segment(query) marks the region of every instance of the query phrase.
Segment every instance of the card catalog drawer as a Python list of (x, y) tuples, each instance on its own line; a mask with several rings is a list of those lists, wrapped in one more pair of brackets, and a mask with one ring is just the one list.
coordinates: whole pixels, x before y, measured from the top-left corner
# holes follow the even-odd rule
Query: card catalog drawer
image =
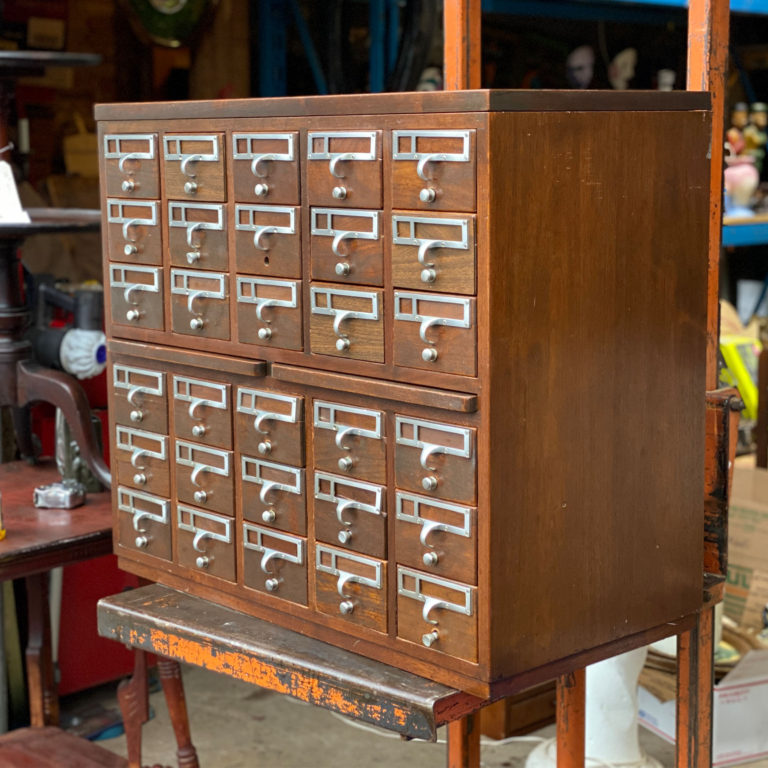
[(111, 405), (116, 423), (125, 425), (132, 424), (151, 432), (168, 433), (168, 405), (165, 384), (165, 374), (158, 371), (115, 363), (112, 368), (113, 399)]
[(307, 604), (307, 588), (306, 539), (250, 524), (243, 523), (244, 568), (243, 575), (245, 585), (253, 589), (270, 594), (279, 598), (303, 605)]
[(129, 325), (141, 328), (164, 330), (162, 285), (163, 286), (162, 270), (158, 267), (135, 266), (126, 264), (109, 264), (109, 274), (112, 321), (117, 324)]
[(314, 475), (314, 519), (316, 539), (328, 543), (339, 544), (348, 549), (385, 560), (387, 548), (386, 527), (385, 487), (322, 472), (316, 471)]
[(290, 205), (296, 205), (300, 202), (299, 189), (298, 132), (286, 132), (284, 133), (232, 133), (234, 187), (235, 199), (239, 202), (258, 201)]
[(105, 134), (103, 140), (103, 151), (106, 169), (106, 195), (111, 196), (137, 198), (159, 198), (159, 193), (157, 135), (153, 133), (145, 134)]
[(290, 395), (242, 387), (238, 387), (236, 393), (235, 416), (235, 427), (238, 449), (241, 453), (268, 458), (283, 463), (298, 466), (304, 466), (304, 402), (302, 396)]
[(170, 263), (175, 266), (226, 271), (228, 267), (228, 257), (225, 207), (221, 204), (168, 202), (169, 247)]
[(392, 218), (392, 262), (393, 284), (398, 287), (464, 294), (475, 294), (475, 215), (431, 215), (394, 212)]
[(162, 265), (162, 243), (160, 222), (158, 209), (159, 203), (154, 200), (131, 200), (108, 198), (106, 202), (107, 210), (108, 258), (114, 261), (128, 260), (131, 264)]
[(287, 349), (303, 350), (301, 281), (277, 280), (242, 276), (237, 275), (237, 314), (238, 338), (240, 342)]
[(312, 208), (310, 229), (311, 267), (312, 278), (318, 280), (330, 280), (381, 286), (383, 282), (383, 241), (381, 235), (381, 212), (348, 209)]
[(235, 236), (236, 266), (238, 272), (278, 277), (298, 278), (302, 276), (300, 225), (300, 208), (287, 206), (265, 205), (248, 205), (238, 204), (235, 208)]
[(476, 429), (400, 416), (395, 417), (395, 470), (396, 484), (399, 488), (420, 492), (428, 492), (438, 497), (461, 502), (474, 503), (476, 499)]
[(223, 136), (219, 134), (206, 134), (204, 135), (164, 135), (163, 140), (163, 150), (165, 185), (165, 195), (169, 198), (226, 201), (226, 184), (223, 148)]
[(312, 353), (338, 356), (380, 363), (384, 361), (384, 340), (382, 310), (382, 290), (349, 290), (323, 285), (315, 285), (310, 288), (311, 309), (310, 326), (310, 344)]
[(174, 375), (173, 379), (174, 429), (176, 437), (192, 440), (204, 444), (226, 449), (232, 449), (232, 432), (230, 398), (230, 384), (206, 381)]
[(354, 208), (382, 208), (381, 160), (381, 131), (339, 131), (321, 132), (309, 131), (308, 136), (307, 158), (308, 199), (310, 205), (348, 205)]
[(200, 445), (176, 439), (175, 448), (176, 485), (177, 496), (180, 501), (211, 509), (224, 514), (233, 516), (235, 512), (233, 490), (232, 452)]
[(396, 547), (398, 562), (447, 578), (472, 584), (477, 584), (477, 555), (476, 508), (459, 505), (418, 495), (396, 491)]
[(387, 564), (381, 560), (364, 557), (332, 547), (316, 544), (315, 551), (316, 586), (316, 602), (318, 611), (329, 615), (343, 618), (351, 623), (383, 632), (387, 630), (386, 572)]
[(392, 199), (395, 207), (422, 210), (442, 210), (472, 212), (476, 209), (476, 189), (475, 130), (395, 130), (392, 136), (393, 155), (392, 174)]
[(167, 560), (172, 559), (170, 513), (170, 501), (121, 486), (117, 487), (118, 528), (118, 542), (119, 546), (142, 551), (150, 555)]
[(306, 503), (304, 473), (303, 469), (241, 455), (242, 501), (244, 518), (253, 522), (263, 523), (278, 529), (302, 535), (306, 535)]
[(133, 428), (115, 425), (115, 444), (117, 464), (117, 478), (119, 483), (141, 489), (158, 496), (170, 497), (170, 472), (168, 458), (168, 440), (167, 436)]
[(447, 580), (402, 567), (398, 567), (397, 604), (397, 635), (403, 639), (473, 662), (477, 661), (477, 630), (476, 587)]
[(386, 484), (386, 441), (384, 433), (384, 415), (382, 411), (359, 408), (315, 399), (313, 406), (313, 426), (314, 466), (320, 469), (333, 472), (341, 472), (355, 478), (382, 484)]
[(171, 287), (172, 330), (177, 333), (225, 340), (229, 340), (230, 334), (228, 290), (228, 274), (221, 273), (176, 269), (170, 271)]
[(177, 551), (179, 564), (188, 568), (198, 570), (229, 581), (235, 580), (234, 519), (178, 504), (177, 509)]
[(394, 343), (396, 365), (467, 376), (475, 376), (477, 372), (477, 337), (474, 298), (394, 291)]

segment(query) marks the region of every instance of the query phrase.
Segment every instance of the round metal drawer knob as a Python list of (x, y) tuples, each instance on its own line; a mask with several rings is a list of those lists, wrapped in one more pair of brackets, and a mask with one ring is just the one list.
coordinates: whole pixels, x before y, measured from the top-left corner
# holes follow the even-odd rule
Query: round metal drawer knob
[(134, 255), (138, 252), (138, 248), (135, 244), (129, 243), (124, 246), (124, 255), (128, 257)]
[(147, 482), (147, 476), (143, 473), (138, 473), (133, 476), (133, 482), (138, 485), (145, 485)]
[(433, 268), (427, 268), (421, 271), (420, 278), (422, 282), (430, 284), (435, 282), (437, 277), (437, 271)]
[(436, 643), (439, 638), (439, 633), (437, 629), (435, 629), (430, 632), (422, 635), (422, 642), (424, 646), (429, 647)]
[(419, 198), (422, 202), (427, 203), (431, 203), (435, 201), (436, 197), (436, 191), (432, 188), (423, 188), (419, 194)]
[(275, 511), (270, 509), (271, 510), (265, 510), (261, 515), (263, 522), (268, 523), (273, 523), (276, 519), (276, 515)]
[(135, 190), (137, 186), (133, 179), (125, 179), (121, 184), (121, 188), (123, 192), (131, 192)]
[(339, 608), (342, 615), (347, 615), (351, 614), (354, 610), (355, 605), (353, 601), (349, 600), (345, 600), (340, 603)]
[(186, 254), (186, 259), (189, 264), (194, 264), (200, 260), (201, 254), (197, 251), (191, 251)]
[(195, 317), (190, 320), (189, 327), (193, 330), (199, 330), (203, 329), (205, 323), (204, 322), (203, 318), (199, 317)]
[(134, 322), (139, 320), (141, 315), (140, 311), (137, 309), (130, 309), (126, 314), (126, 319), (130, 322)]
[(335, 345), (337, 350), (341, 352), (348, 351), (351, 345), (349, 338), (342, 338), (337, 340)]
[(259, 443), (257, 447), (257, 450), (260, 455), (269, 455), (272, 450), (272, 445), (270, 441), (266, 440)]
[(343, 530), (338, 533), (338, 541), (343, 544), (348, 543), (352, 538), (352, 532), (348, 530)]
[(207, 569), (212, 559), (207, 556), (199, 556), (196, 560), (196, 566), (201, 569)]
[(272, 332), (270, 328), (263, 327), (258, 330), (258, 338), (262, 340), (267, 340), (271, 338)]
[(137, 423), (143, 421), (143, 412), (140, 410), (132, 410), (129, 415), (131, 422)]
[(193, 181), (187, 181), (184, 185), (184, 192), (188, 194), (195, 194), (198, 190), (198, 186), (197, 182)]
[(264, 183), (259, 183), (255, 185), (254, 190), (255, 195), (259, 197), (266, 197), (269, 193), (270, 189), (268, 184)]
[(424, 490), (429, 491), (435, 491), (438, 485), (438, 479), (434, 476), (427, 476), (422, 479), (422, 486)]
[(343, 262), (338, 262), (335, 266), (335, 270), (336, 275), (341, 276), (347, 276), (351, 273), (351, 268), (350, 264)]
[(422, 560), (425, 566), (434, 566), (438, 564), (439, 558), (438, 552), (430, 551), (423, 554)]
[(149, 538), (146, 536), (138, 536), (135, 540), (135, 547), (142, 549), (147, 547), (149, 543)]
[(274, 592), (278, 590), (279, 584), (279, 579), (275, 578), (270, 578), (265, 581), (265, 588), (270, 592)]
[(424, 349), (423, 349), (421, 354), (422, 358), (426, 362), (435, 362), (438, 358), (438, 351), (433, 347), (429, 347)]
[(333, 187), (332, 194), (333, 198), (338, 200), (342, 200), (346, 199), (347, 195), (347, 191), (345, 187), (341, 186)]
[(204, 425), (200, 424), (197, 424), (193, 426), (191, 431), (193, 436), (198, 437), (203, 437), (206, 433), (206, 429)]
[(338, 466), (340, 470), (348, 472), (353, 468), (354, 462), (352, 458), (348, 456), (344, 456), (338, 460)]
[(207, 493), (203, 490), (197, 490), (194, 494), (194, 498), (195, 502), (199, 503), (203, 503), (207, 501)]

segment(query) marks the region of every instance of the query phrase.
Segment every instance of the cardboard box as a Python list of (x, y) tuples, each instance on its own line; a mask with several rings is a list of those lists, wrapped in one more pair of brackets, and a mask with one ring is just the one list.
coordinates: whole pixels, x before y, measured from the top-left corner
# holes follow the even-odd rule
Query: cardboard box
[(728, 574), (725, 593), (725, 613), (743, 627), (762, 629), (764, 609), (768, 601), (768, 470), (742, 465), (736, 462), (729, 511), (728, 558)]
[[(713, 768), (735, 765), (768, 757), (768, 663), (768, 650), (750, 651), (714, 688), (713, 707)], [(638, 690), (639, 719), (642, 725), (671, 743), (675, 742), (676, 699), (662, 702), (641, 686)]]

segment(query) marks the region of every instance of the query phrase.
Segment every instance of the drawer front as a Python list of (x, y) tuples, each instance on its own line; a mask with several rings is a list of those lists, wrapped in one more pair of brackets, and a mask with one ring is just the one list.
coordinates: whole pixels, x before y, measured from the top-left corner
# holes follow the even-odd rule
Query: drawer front
[(175, 266), (225, 271), (229, 268), (228, 259), (226, 220), (226, 212), (223, 205), (210, 203), (198, 203), (168, 202), (168, 214), (170, 263)]
[(312, 353), (331, 355), (380, 363), (384, 361), (384, 327), (382, 315), (382, 290), (348, 290), (325, 285), (315, 285), (310, 288), (311, 311), (310, 324), (310, 344)]
[(392, 142), (392, 198), (397, 207), (421, 210), (443, 210), (465, 212), (473, 212), (476, 208), (476, 189), (475, 130), (403, 130), (393, 131)]
[(226, 180), (223, 147), (224, 140), (222, 134), (206, 134), (202, 135), (164, 135), (163, 140), (163, 154), (165, 185), (165, 193), (168, 198), (187, 200), (222, 201), (226, 200)]
[(178, 561), (180, 565), (230, 581), (235, 582), (234, 519), (202, 510), (178, 504), (176, 521), (177, 529), (177, 547)]
[(428, 575), (415, 570), (398, 567), (397, 635), (404, 639), (447, 654), (473, 662), (477, 661), (477, 630), (476, 587)]
[(314, 466), (320, 469), (379, 484), (386, 484), (386, 441), (384, 431), (384, 414), (380, 411), (359, 408), (316, 399), (313, 404), (313, 430)]
[(242, 499), (243, 515), (246, 520), (270, 526), (277, 529), (301, 535), (306, 535), (306, 504), (304, 470), (298, 468), (241, 455)]
[(396, 549), (399, 563), (446, 578), (472, 584), (477, 584), (477, 508), (454, 504), (397, 490), (395, 515)]
[(236, 392), (235, 415), (235, 426), (238, 450), (242, 453), (296, 466), (303, 466), (305, 462), (304, 447), (304, 402), (303, 397), (242, 387), (238, 387)]
[(307, 589), (306, 539), (244, 522), (243, 527), (244, 568), (243, 577), (246, 586), (282, 599), (307, 606)]
[(232, 133), (233, 169), (235, 198), (239, 202), (264, 202), (289, 205), (299, 205), (299, 189), (298, 132), (286, 132), (284, 133)]
[(300, 281), (280, 280), (242, 276), (237, 275), (237, 312), (238, 338), (240, 342), (285, 349), (303, 350), (302, 312), (302, 294)]
[(395, 474), (397, 487), (446, 499), (472, 504), (476, 501), (476, 430), (472, 428), (422, 420), (398, 415), (395, 421)]
[(233, 477), (232, 464), (234, 455), (230, 452), (176, 439), (174, 449), (176, 473), (176, 486), (177, 496), (180, 501), (230, 516), (234, 515)]
[(474, 294), (476, 289), (475, 262), (475, 215), (432, 215), (394, 212), (392, 218), (392, 262), (393, 282), (396, 287), (464, 294)]
[(131, 200), (108, 198), (106, 202), (107, 209), (108, 247), (108, 259), (115, 261), (126, 260), (132, 264), (162, 265), (162, 241), (159, 214), (159, 203), (154, 200)]
[(117, 324), (149, 329), (164, 330), (163, 303), (163, 281), (162, 270), (157, 267), (135, 266), (127, 264), (109, 264), (109, 274), (112, 321)]
[(158, 371), (115, 363), (112, 368), (113, 399), (111, 405), (116, 423), (124, 425), (134, 425), (150, 432), (168, 433), (168, 406), (165, 379), (165, 374)]
[(333, 547), (317, 544), (315, 548), (316, 600), (317, 609), (323, 613), (341, 618), (351, 623), (383, 632), (387, 632), (386, 588), (387, 578), (386, 574), (387, 564), (383, 561), (354, 554)]
[(115, 447), (116, 451), (118, 483), (145, 491), (156, 496), (170, 497), (170, 473), (168, 457), (168, 437), (142, 430), (116, 425), (115, 430)]
[(158, 142), (157, 135), (153, 133), (145, 134), (106, 134), (103, 139), (103, 151), (106, 168), (106, 195), (128, 198), (158, 198), (160, 194), (158, 172)]
[(307, 163), (308, 197), (310, 205), (348, 206), (354, 208), (382, 208), (382, 192), (381, 131), (346, 131), (312, 132), (308, 134)]
[(176, 333), (201, 337), (229, 340), (230, 336), (228, 289), (228, 274), (221, 273), (176, 269), (172, 269), (170, 274), (171, 290), (172, 330)]
[(174, 430), (177, 437), (225, 449), (232, 450), (232, 430), (230, 400), (231, 396), (229, 384), (199, 380), (175, 375), (172, 384), (172, 393), (174, 408)]
[(381, 213), (377, 211), (353, 210), (322, 208), (312, 208), (310, 231), (311, 269), (312, 279), (335, 281), (383, 286), (383, 240), (381, 236)]
[(238, 272), (276, 277), (301, 278), (302, 272), (300, 226), (300, 207), (265, 205), (248, 205), (238, 204), (235, 208), (235, 235), (236, 267)]
[(474, 298), (394, 291), (394, 317), (395, 365), (474, 377), (477, 372), (477, 340)]
[(348, 549), (385, 560), (387, 548), (386, 527), (385, 487), (354, 480), (327, 473), (316, 471), (314, 475), (314, 518), (316, 539), (327, 543), (338, 544)]
[(118, 543), (122, 547), (144, 552), (152, 556), (168, 560), (172, 559), (170, 512), (170, 501), (122, 486), (117, 487), (117, 504), (119, 515)]

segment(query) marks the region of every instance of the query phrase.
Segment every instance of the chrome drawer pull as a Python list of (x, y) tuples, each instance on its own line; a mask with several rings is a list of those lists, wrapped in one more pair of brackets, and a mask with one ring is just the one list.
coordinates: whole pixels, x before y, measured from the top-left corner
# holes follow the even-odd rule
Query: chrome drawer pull
[[(243, 548), (261, 553), (260, 569), (266, 574), (270, 575), (274, 572), (268, 567), (271, 560), (280, 559), (300, 566), (303, 565), (303, 540), (299, 538), (270, 529), (264, 529), (244, 522), (243, 527), (244, 539)], [(264, 543), (265, 539), (277, 539), (295, 547), (295, 554), (288, 553), (268, 546)], [(254, 533), (257, 541), (251, 542), (249, 534)]]
[[(441, 531), (467, 538), (471, 538), (471, 512), (469, 508), (435, 499), (419, 496), (398, 491), (396, 495), (396, 519), (421, 526), (419, 537), (420, 543), (426, 547), (433, 547), (427, 540), (432, 532)], [(432, 520), (421, 515), (421, 505), (446, 510), (453, 514), (460, 515), (463, 521), (461, 525), (448, 524)], [(409, 502), (412, 506), (412, 513), (404, 511), (403, 502)]]
[[(206, 447), (180, 440), (176, 440), (175, 449), (175, 460), (177, 465), (193, 468), (189, 479), (193, 485), (199, 487), (198, 478), (201, 473), (206, 472), (225, 477), (230, 477), (230, 456), (228, 451)], [(207, 463), (194, 458), (200, 454), (220, 460), (219, 464)]]
[[(356, 605), (356, 601), (346, 591), (347, 584), (356, 583), (379, 590), (382, 588), (382, 576), (381, 563), (347, 552), (341, 552), (319, 545), (316, 548), (316, 570), (337, 577), (337, 591), (342, 600), (339, 605), (339, 610), (342, 615), (348, 615), (352, 613)], [(374, 577), (368, 577), (346, 571), (339, 567), (339, 558), (344, 560), (356, 562), (373, 569)], [(326, 565), (322, 561), (323, 555), (330, 556), (330, 564)]]
[[(131, 201), (127, 203), (118, 199), (107, 198), (108, 222), (122, 226), (123, 239), (130, 243), (136, 243), (136, 238), (132, 237), (131, 230), (136, 227), (141, 226), (153, 227), (157, 225), (157, 203), (153, 201)], [(125, 216), (125, 210), (128, 206), (145, 208), (149, 211), (147, 216)], [(125, 255), (131, 255), (127, 251)]]
[[(427, 362), (436, 360), (438, 356), (435, 346), (436, 341), (427, 337), (430, 329), (436, 326), (443, 326), (467, 329), (471, 328), (471, 304), (469, 299), (429, 294), (415, 294), (395, 291), (395, 320), (400, 320), (419, 323), (419, 337), (427, 346), (422, 352), (422, 358)], [(434, 316), (423, 314), (418, 311), (418, 305), (420, 301), (433, 302), (449, 305), (458, 306), (462, 314), (461, 318)], [(432, 282), (434, 278), (430, 271), (429, 278), (426, 282)], [(403, 304), (410, 305), (410, 309), (403, 309)]]
[[(425, 622), (432, 624), (439, 624), (438, 620), (431, 619), (429, 613), (438, 608), (469, 616), (473, 614), (472, 589), (465, 585), (425, 574), (402, 567), (398, 567), (397, 591), (399, 595), (407, 597), (423, 602), (422, 616)], [(444, 589), (449, 589), (464, 598), (463, 604), (455, 603), (441, 598), (437, 598), (424, 594), (422, 587), (424, 583), (431, 584)], [(412, 590), (405, 586), (405, 578), (411, 579), (415, 582)]]
[[(243, 481), (249, 482), (260, 485), (259, 498), (262, 503), (268, 506), (274, 506), (275, 502), (267, 499), (274, 490), (301, 496), (303, 491), (301, 470), (290, 466), (251, 458), (246, 456), (241, 456), (241, 473)], [(263, 469), (269, 469), (286, 474), (293, 477), (293, 484), (265, 479), (263, 475)]]
[[(143, 458), (152, 458), (162, 462), (166, 461), (167, 457), (166, 448), (167, 437), (136, 429), (118, 426), (116, 428), (116, 448), (131, 452), (130, 462), (133, 467), (140, 470), (146, 469), (145, 465), (139, 465), (138, 461)], [(158, 445), (156, 449), (145, 448), (134, 445), (134, 440), (141, 439)]]
[[(236, 411), (251, 416), (255, 416), (253, 424), (256, 432), (265, 435), (269, 434), (269, 430), (263, 429), (263, 424), (267, 421), (280, 421), (288, 423), (296, 423), (298, 419), (299, 398), (295, 397), (242, 388), (238, 388)], [(256, 408), (257, 397), (289, 404), (290, 410), (288, 414)], [(246, 398), (249, 398), (249, 404), (245, 403)]]
[[(200, 557), (196, 558), (195, 565), (201, 569), (207, 569), (213, 560), (213, 555), (207, 555), (202, 545), (207, 538), (216, 541), (231, 545), (231, 519), (207, 513), (201, 510), (194, 509), (178, 504), (177, 511), (177, 525), (179, 529), (194, 534), (192, 543), (194, 551), (201, 553)], [(197, 518), (201, 518), (222, 527), (224, 532), (220, 533), (207, 529), (200, 528), (196, 522)], [(189, 523), (183, 518), (188, 517)]]
[[(138, 547), (143, 548), (149, 544), (150, 539), (146, 536), (147, 530), (140, 524), (145, 519), (167, 526), (170, 501), (136, 491), (132, 491), (119, 485), (118, 490), (118, 509), (132, 515), (132, 526), (135, 532), (143, 535), (136, 537), (134, 544)], [(160, 512), (153, 512), (138, 506), (139, 502), (159, 508)]]
[[(198, 421), (204, 417), (196, 415), (197, 408), (208, 407), (223, 410), (227, 410), (227, 389), (225, 384), (220, 384), (177, 376), (173, 376), (173, 382), (174, 390), (173, 395), (175, 400), (189, 403), (188, 412), (190, 419)], [(193, 386), (212, 392), (212, 397), (192, 396)]]
[[(382, 510), (383, 487), (360, 481), (346, 480), (325, 472), (315, 471), (314, 494), (316, 499), (329, 502), (336, 505), (336, 517), (340, 524), (347, 526), (352, 524), (344, 519), (344, 512), (349, 509), (354, 509), (371, 514), (385, 516)], [(344, 497), (339, 490), (339, 486), (359, 489), (373, 495), (373, 503), (367, 503)], [(328, 492), (320, 490), (323, 482), (328, 483), (329, 487)]]
[[(225, 276), (220, 273), (203, 272), (186, 270), (171, 269), (171, 294), (187, 296), (187, 309), (190, 314), (200, 315), (203, 311), (197, 312), (194, 306), (199, 299), (207, 298), (223, 300), (226, 296), (225, 283)], [(209, 289), (190, 289), (190, 282), (192, 278), (211, 283), (216, 287)]]
[[(139, 407), (142, 403), (136, 401), (137, 395), (146, 395), (158, 397), (162, 397), (164, 392), (163, 381), (163, 374), (158, 372), (144, 369), (133, 368), (116, 363), (113, 367), (113, 385), (116, 390), (128, 390), (126, 397), (127, 402), (134, 407)], [(154, 384), (131, 384), (132, 375), (144, 377), (154, 380)]]
[[(137, 304), (132, 299), (133, 292), (138, 292), (159, 293), (159, 269), (151, 267), (110, 265), (110, 286), (113, 288), (123, 289), (123, 293), (124, 301), (129, 304)], [(138, 283), (130, 281), (129, 275), (133, 273), (144, 274), (148, 274), (152, 276), (152, 283)]]
[[(394, 130), (393, 135), (393, 160), (418, 160), (417, 171), (420, 178), (425, 181), (431, 180), (426, 176), (425, 169), (427, 164), (435, 162), (470, 162), (470, 130), (418, 130), (406, 131)], [(452, 153), (418, 152), (418, 138), (430, 138), (459, 139), (462, 143), (462, 148), (460, 152)], [(405, 141), (406, 149), (401, 150), (401, 141)]]
[[(295, 207), (285, 206), (241, 205), (235, 207), (235, 230), (240, 231), (254, 232), (253, 242), (256, 248), (263, 251), (269, 250), (269, 246), (262, 243), (263, 237), (270, 234), (279, 234), (294, 235), (296, 231), (296, 211)], [(259, 212), (287, 216), (289, 224), (285, 225), (272, 224), (266, 225), (256, 225), (254, 214)], [(242, 214), (247, 214), (247, 221), (242, 221)]]
[[(341, 328), (341, 324), (348, 319), (357, 319), (379, 321), (379, 313), (378, 294), (374, 292), (366, 292), (310, 287), (311, 313), (322, 315), (329, 315), (334, 317), (333, 330), (338, 339), (335, 347), (340, 351), (348, 350), (351, 345), (349, 337)], [(347, 297), (364, 298), (371, 302), (371, 311), (338, 309), (333, 306), (333, 297)], [(319, 302), (324, 299), (323, 303)]]
[[(177, 135), (164, 137), (164, 154), (166, 160), (181, 162), (181, 171), (183, 175), (194, 177), (194, 173), (188, 167), (190, 163), (201, 162), (217, 162), (219, 158), (219, 144), (217, 136), (205, 135)], [(182, 148), (183, 142), (201, 142), (210, 143), (211, 147), (210, 152), (183, 153)]]
[[(131, 160), (151, 160), (155, 158), (155, 136), (152, 134), (106, 134), (104, 138), (103, 150), (105, 159), (119, 159), (118, 167), (121, 172), (131, 174), (125, 167), (125, 163)], [(125, 152), (120, 148), (123, 141), (147, 141), (147, 151), (131, 151)], [(110, 146), (115, 147), (110, 150)]]
[[(295, 158), (294, 141), (294, 134), (271, 133), (267, 134), (253, 134), (241, 133), (232, 135), (233, 147), (233, 160), (251, 160), (251, 173), (258, 178), (265, 178), (268, 173), (259, 168), (260, 164), (272, 161), (293, 162)], [(278, 140), (287, 142), (287, 151), (283, 153), (274, 152), (260, 153), (255, 150), (256, 145), (259, 141)], [(246, 151), (242, 152), (236, 151), (240, 142), (246, 142)]]
[[(373, 427), (369, 429), (357, 427), (355, 434), (362, 437), (378, 440), (382, 438), (382, 412), (333, 403), (325, 401), (314, 400), (313, 427), (330, 430), (336, 432), (345, 430), (349, 427), (340, 420), (345, 413), (361, 416), (373, 420)], [(323, 414), (327, 411), (327, 416)]]
[[(308, 149), (307, 156), (309, 160), (329, 160), (329, 172), (336, 178), (344, 178), (343, 174), (337, 167), (338, 163), (344, 161), (376, 161), (376, 131), (366, 131), (364, 132), (308, 132)], [(354, 152), (349, 151), (335, 152), (330, 151), (330, 139), (360, 139), (369, 141), (369, 150)]]
[[(396, 421), (396, 444), (420, 449), (420, 463), (423, 468), (429, 471), (435, 471), (428, 464), (430, 457), (435, 454), (445, 454), (469, 459), (472, 455), (471, 434), (470, 429), (397, 416)], [(461, 448), (430, 443), (419, 438), (421, 429), (429, 429), (460, 437), (463, 444)], [(404, 425), (411, 426), (413, 433), (413, 437), (404, 437), (403, 430)]]

